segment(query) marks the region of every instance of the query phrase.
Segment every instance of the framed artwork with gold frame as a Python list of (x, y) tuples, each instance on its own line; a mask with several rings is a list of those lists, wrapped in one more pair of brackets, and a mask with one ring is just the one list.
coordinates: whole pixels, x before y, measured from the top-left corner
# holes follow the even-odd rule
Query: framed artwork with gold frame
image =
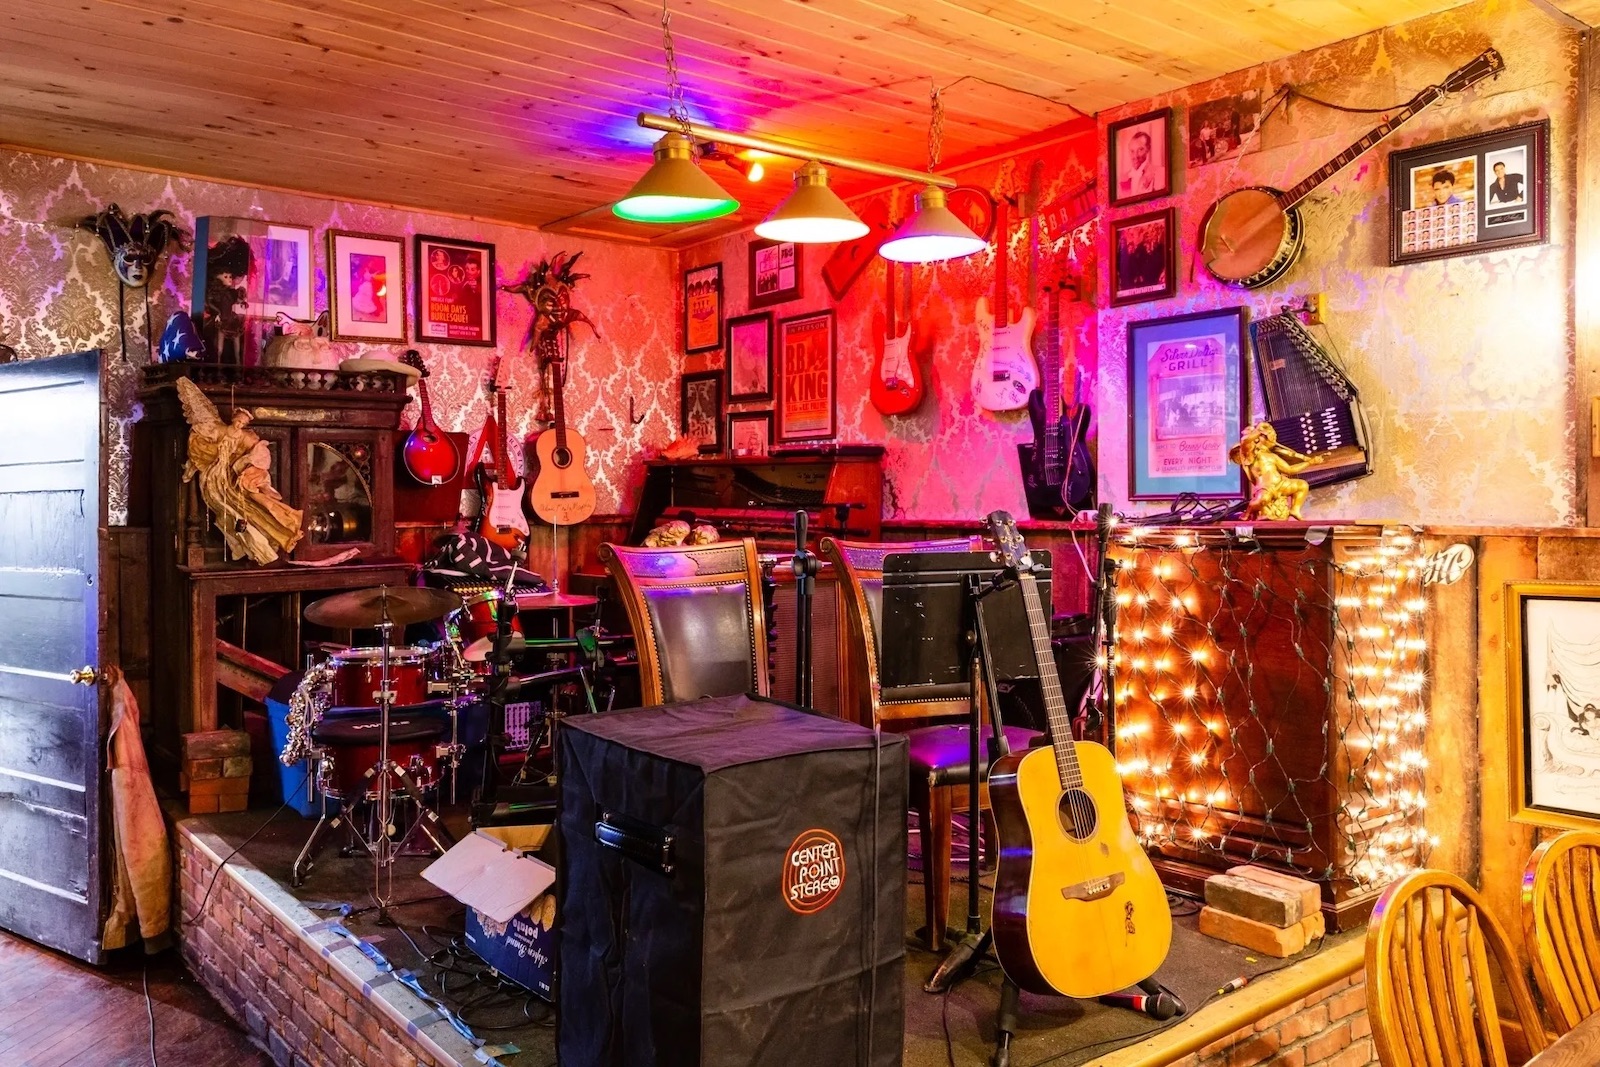
[(1508, 750), (1512, 756), (1508, 793), (1512, 821), (1562, 829), (1600, 827), (1600, 792), (1593, 785), (1600, 772), (1600, 583), (1535, 581), (1507, 583), (1505, 601), (1507, 667)]

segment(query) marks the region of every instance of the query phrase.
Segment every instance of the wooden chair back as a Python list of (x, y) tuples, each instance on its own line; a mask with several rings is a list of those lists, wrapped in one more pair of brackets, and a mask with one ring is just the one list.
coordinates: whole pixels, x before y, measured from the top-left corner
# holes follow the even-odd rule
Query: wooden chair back
[(1509, 1067), (1501, 1030), (1496, 981), (1508, 992), (1516, 1020), (1523, 1028), (1530, 1053), (1542, 1051), (1546, 1043), (1542, 1021), (1503, 929), (1488, 910), (1482, 897), (1458, 876), (1442, 871), (1419, 869), (1391, 885), (1379, 899), (1367, 931), (1365, 960), (1369, 1015), (1380, 1060), (1384, 1067)]
[(769, 695), (767, 631), (759, 562), (753, 538), (674, 548), (637, 548), (604, 543), (598, 553), (618, 587), (632, 627), (639, 660), (642, 700), (646, 706), (717, 696), (751, 693)]
[(984, 545), (978, 536), (906, 542), (862, 542), (823, 537), (819, 544), (819, 555), (834, 567), (844, 605), (846, 653), (846, 690), (841, 701), (841, 715), (868, 727), (892, 719), (926, 719), (971, 714), (967, 699), (899, 701), (886, 704), (882, 701), (879, 667), (879, 626), (882, 608), (883, 560), (890, 554), (977, 551)]
[(1600, 1010), (1600, 832), (1570, 831), (1540, 845), (1526, 867), (1522, 890), (1523, 932), (1535, 979), (1557, 1033), (1566, 1033)]

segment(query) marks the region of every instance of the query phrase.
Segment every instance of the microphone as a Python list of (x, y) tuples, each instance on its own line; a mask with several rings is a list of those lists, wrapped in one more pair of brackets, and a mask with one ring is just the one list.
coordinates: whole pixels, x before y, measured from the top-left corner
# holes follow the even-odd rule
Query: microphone
[(1166, 991), (1151, 994), (1122, 992), (1103, 995), (1097, 999), (1102, 1003), (1112, 1006), (1122, 1007), (1137, 1011), (1157, 1020), (1166, 1020), (1184, 1013), (1186, 1007), (1176, 996)]

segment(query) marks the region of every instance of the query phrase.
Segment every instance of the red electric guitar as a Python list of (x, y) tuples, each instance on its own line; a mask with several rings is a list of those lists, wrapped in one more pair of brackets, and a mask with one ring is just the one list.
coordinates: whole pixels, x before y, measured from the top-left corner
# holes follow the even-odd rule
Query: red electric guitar
[(523, 508), (524, 484), (511, 462), (507, 430), (507, 389), (497, 386), (499, 360), (497, 356), (492, 366), (488, 388), (495, 399), (495, 410), (485, 422), (484, 439), (491, 442), (495, 464), (480, 464), (478, 474), (483, 503), (478, 533), (487, 539), (513, 552), (529, 536), (529, 523)]
[(420, 403), (420, 416), (417, 424), (403, 444), (403, 460), (406, 471), (414, 480), (426, 485), (441, 485), (454, 481), (461, 473), (462, 457), (455, 442), (441, 430), (433, 418), (426, 380), (430, 375), (417, 350), (407, 350), (401, 361), (421, 372), (417, 385)]
[[(902, 333), (898, 326), (895, 276), (901, 267), (898, 263), (886, 262), (886, 300), (887, 306), (885, 331), (877, 338), (877, 361), (870, 383), (870, 400), (874, 408), (886, 415), (900, 415), (908, 413), (920, 406), (926, 395), (925, 373), (917, 364), (910, 351), (911, 329), (908, 321)], [(908, 320), (910, 316), (910, 296), (908, 283)]]

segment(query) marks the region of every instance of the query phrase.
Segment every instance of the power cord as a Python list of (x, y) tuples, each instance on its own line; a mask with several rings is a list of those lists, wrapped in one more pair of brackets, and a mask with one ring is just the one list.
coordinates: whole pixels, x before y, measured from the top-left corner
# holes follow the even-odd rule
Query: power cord
[(144, 959), (141, 975), (143, 992), (148, 1022), (148, 1048), (151, 1067), (158, 1067), (154, 1010), (148, 982), (148, 955)]
[[(290, 806), (290, 799), (285, 799), (283, 803), (254, 831), (225, 857), (218, 865), (194, 914), (180, 920), (180, 924), (185, 926), (192, 925), (203, 915), (206, 904), (219, 878), (227, 864), (252, 842), (280, 815)], [(309, 768), (295, 789), (286, 792), (286, 798), (293, 798), (304, 788), (310, 776)]]

